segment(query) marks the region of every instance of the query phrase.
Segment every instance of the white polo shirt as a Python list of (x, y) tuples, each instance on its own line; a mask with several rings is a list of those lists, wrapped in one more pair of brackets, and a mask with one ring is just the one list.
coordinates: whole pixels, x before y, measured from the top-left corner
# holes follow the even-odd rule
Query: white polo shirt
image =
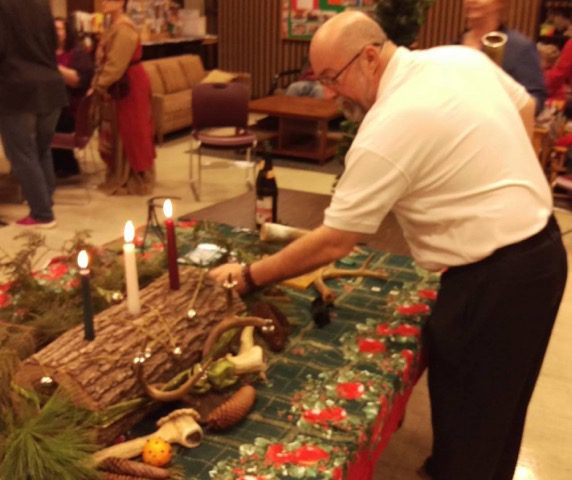
[(525, 90), (479, 51), (460, 46), (449, 46), (414, 52), (398, 47), (380, 81), (376, 102), (368, 112), (346, 157), (346, 168), (325, 215), (324, 224), (333, 228), (369, 234), (375, 233), (389, 210), (393, 210), (401, 226), (414, 258), (419, 265), (431, 270), (467, 264), (483, 259), (499, 248), (532, 236), (544, 227), (552, 210), (551, 192), (521, 120), (519, 112), (529, 98)]

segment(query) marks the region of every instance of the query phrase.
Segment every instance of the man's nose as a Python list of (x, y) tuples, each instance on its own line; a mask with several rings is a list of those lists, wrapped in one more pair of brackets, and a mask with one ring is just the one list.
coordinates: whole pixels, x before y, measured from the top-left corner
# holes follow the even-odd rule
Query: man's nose
[(323, 86), (323, 98), (328, 99), (336, 99), (339, 95), (339, 94), (334, 88), (326, 86)]

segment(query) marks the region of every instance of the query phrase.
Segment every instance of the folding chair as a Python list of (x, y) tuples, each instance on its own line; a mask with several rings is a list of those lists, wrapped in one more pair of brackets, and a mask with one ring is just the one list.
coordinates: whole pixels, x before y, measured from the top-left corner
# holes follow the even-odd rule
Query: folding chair
[[(191, 143), (189, 172), (190, 186), (196, 199), (200, 201), (202, 177), (202, 164), (201, 151), (203, 147), (218, 149), (246, 150), (246, 167), (250, 167), (246, 172), (246, 181), (250, 188), (254, 185), (255, 162), (251, 161), (251, 150), (256, 147), (257, 141), (256, 135), (248, 130), (248, 106), (249, 96), (248, 89), (243, 84), (236, 82), (229, 83), (206, 83), (195, 86), (192, 91), (192, 108), (193, 126)], [(251, 174), (252, 182), (248, 179)]]
[[(87, 96), (81, 99), (76, 112), (75, 125), (75, 130), (72, 132), (56, 132), (51, 143), (51, 148), (70, 150), (74, 152), (78, 150), (82, 152), (87, 159), (88, 148), (95, 129), (90, 120), (90, 109), (92, 100), (92, 96)], [(87, 203), (91, 200), (89, 190), (86, 186), (87, 198)], [(95, 164), (93, 151), (91, 153), (91, 164)]]

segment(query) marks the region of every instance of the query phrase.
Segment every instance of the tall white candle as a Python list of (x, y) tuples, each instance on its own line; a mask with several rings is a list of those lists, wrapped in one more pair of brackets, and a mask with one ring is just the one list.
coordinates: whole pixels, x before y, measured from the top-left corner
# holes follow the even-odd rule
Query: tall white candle
[(139, 314), (140, 308), (139, 287), (135, 251), (135, 246), (133, 242), (135, 235), (135, 229), (132, 221), (127, 221), (124, 230), (124, 240), (125, 242), (123, 246), (125, 270), (125, 275), (127, 298), (127, 308), (130, 314), (135, 315)]

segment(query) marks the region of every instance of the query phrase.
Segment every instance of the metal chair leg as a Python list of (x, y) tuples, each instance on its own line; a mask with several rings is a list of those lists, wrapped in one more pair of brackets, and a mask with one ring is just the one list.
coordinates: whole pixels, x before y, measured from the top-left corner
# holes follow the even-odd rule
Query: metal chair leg
[[(256, 179), (256, 161), (252, 159), (252, 151), (257, 147), (257, 143), (258, 142), (254, 141), (251, 147), (247, 148), (246, 155), (246, 160), (248, 164), (252, 164), (250, 168), (246, 170), (246, 184), (249, 189), (253, 189), (255, 185)], [(248, 177), (251, 176), (251, 179)]]
[[(189, 166), (189, 178), (190, 186), (196, 201), (200, 201), (200, 194), (201, 172), (201, 153), (200, 155), (201, 142), (196, 142), (196, 146), (194, 140), (191, 140), (191, 144)], [(198, 161), (197, 168), (198, 172), (196, 178), (195, 175), (194, 161), (195, 153), (197, 153)]]

